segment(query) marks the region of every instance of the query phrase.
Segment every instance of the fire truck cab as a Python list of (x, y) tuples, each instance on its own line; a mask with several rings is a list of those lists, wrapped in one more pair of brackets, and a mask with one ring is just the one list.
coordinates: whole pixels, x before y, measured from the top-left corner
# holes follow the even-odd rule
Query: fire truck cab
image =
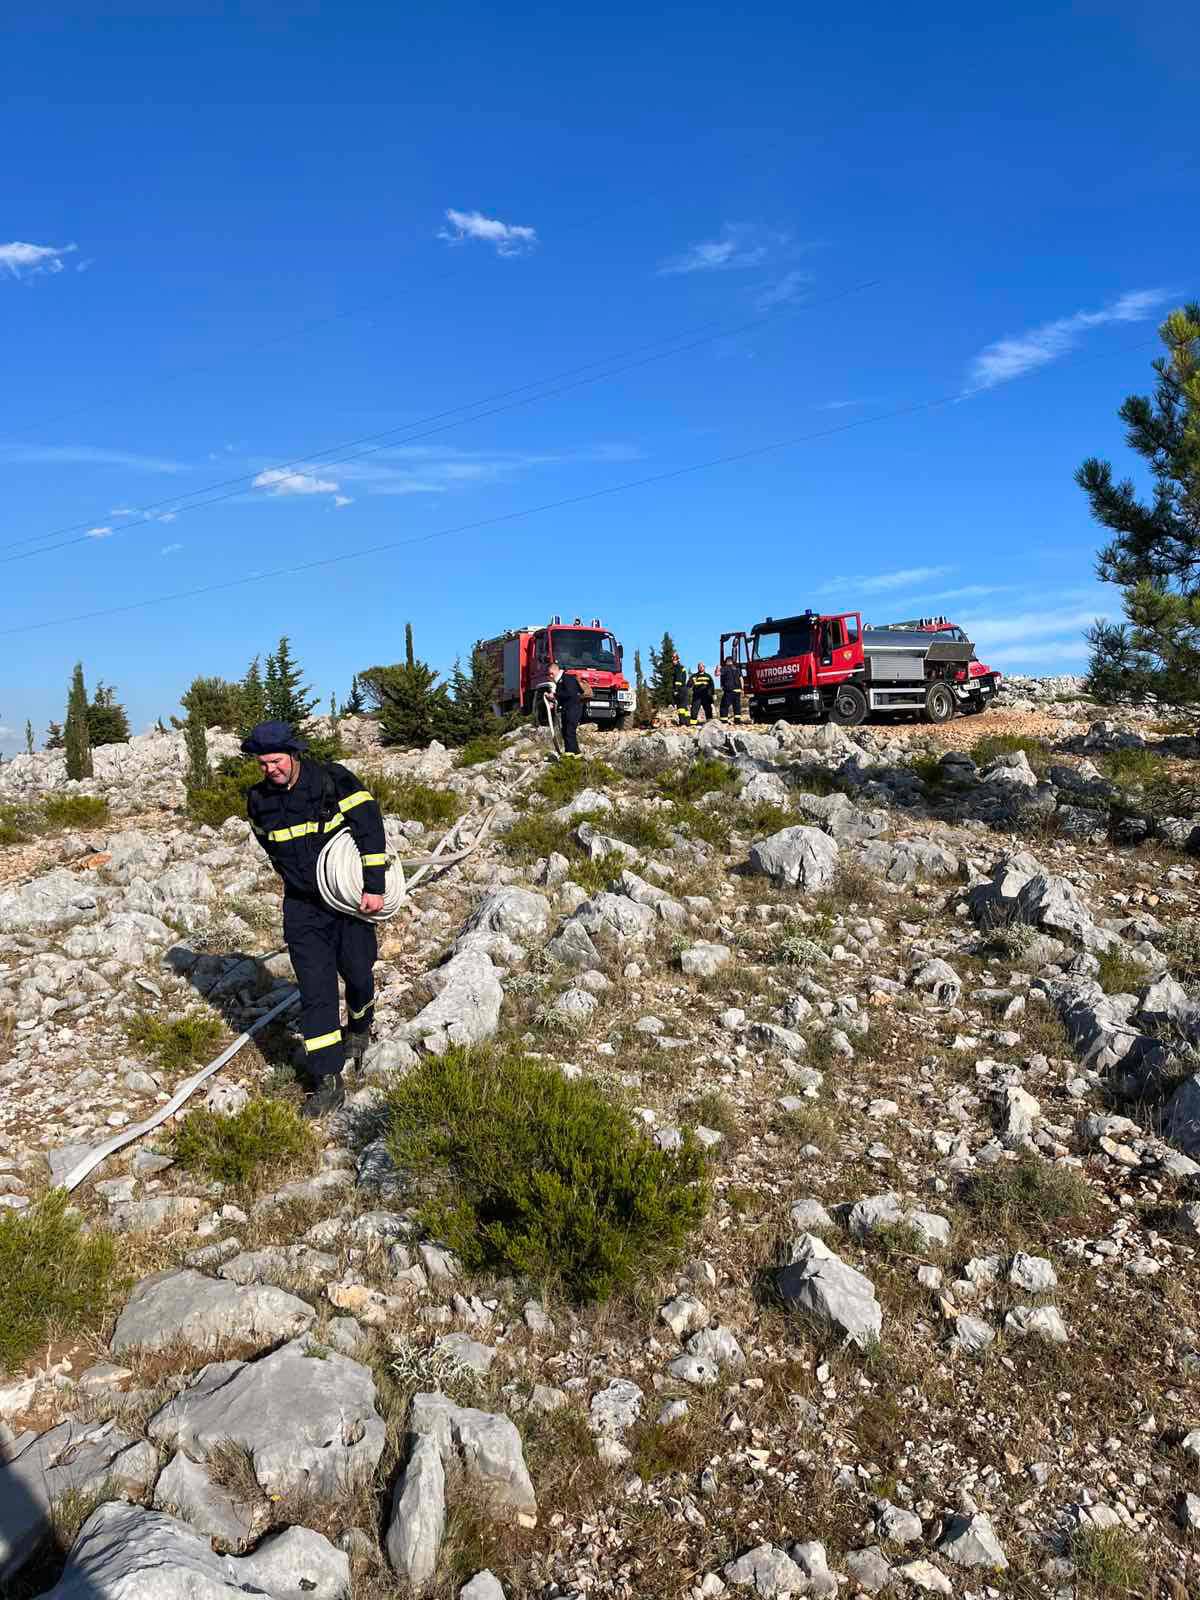
[(497, 671), (499, 683), (497, 709), (501, 714), (520, 712), (542, 719), (542, 703), (550, 683), (550, 666), (555, 663), (588, 685), (591, 694), (586, 701), (585, 720), (621, 729), (634, 708), (635, 695), (623, 671), (623, 647), (597, 617), (585, 623), (580, 617), (565, 623), (560, 615), (554, 615), (546, 626), (517, 628), (480, 643)]

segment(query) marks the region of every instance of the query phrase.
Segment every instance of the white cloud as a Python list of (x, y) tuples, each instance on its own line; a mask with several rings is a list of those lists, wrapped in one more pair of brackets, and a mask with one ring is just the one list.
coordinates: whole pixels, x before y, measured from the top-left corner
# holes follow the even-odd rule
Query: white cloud
[(999, 615), (965, 615), (954, 618), (970, 635), (985, 658), (987, 648), (1005, 646), (1018, 647), (1029, 641), (1059, 639), (1066, 635), (1079, 639), (1082, 650), (1082, 634), (1104, 611), (1103, 602), (1085, 610), (1075, 606), (1063, 606), (1041, 611), (1029, 611)]
[(836, 592), (844, 594), (852, 601), (856, 595), (886, 593), (925, 584), (948, 575), (955, 569), (947, 566), (909, 568), (863, 576), (849, 576), (836, 578), (825, 584), (814, 592), (818, 595), (826, 596)]
[(261, 471), (253, 480), (253, 487), (264, 488), (273, 496), (290, 495), (309, 495), (338, 492), (339, 484), (333, 480), (320, 478), (312, 474), (276, 468)]
[(443, 494), (468, 487), (498, 481), (541, 468), (629, 462), (642, 459), (643, 452), (632, 446), (618, 443), (602, 443), (595, 446), (563, 451), (467, 451), (443, 445), (414, 445), (386, 447), (372, 453), (369, 459), (338, 464), (338, 473), (344, 484), (360, 486), (366, 494), (379, 495)]
[(160, 552), (161, 556), (165, 557), (181, 551), (184, 547), (182, 543), (177, 542), (163, 546)]
[(756, 300), (757, 307), (762, 310), (769, 310), (777, 306), (793, 302), (801, 297), (813, 280), (813, 275), (798, 269), (794, 269), (787, 272), (776, 282), (759, 293)]
[(680, 275), (702, 272), (740, 270), (761, 266), (774, 251), (791, 243), (790, 234), (769, 229), (759, 223), (723, 223), (718, 238), (698, 242), (680, 254), (663, 261), (657, 269), (659, 275)]
[(98, 540), (104, 539), (112, 535), (113, 531), (113, 527), (106, 525), (91, 528), (86, 531), (86, 537)]
[(341, 508), (353, 503), (353, 497), (342, 494), (335, 494), (333, 501), (334, 508)]
[(986, 389), (1024, 375), (1056, 360), (1069, 352), (1087, 332), (1104, 325), (1142, 321), (1151, 316), (1157, 307), (1171, 296), (1164, 288), (1126, 292), (1108, 305), (1095, 312), (1082, 311), (1043, 324), (1019, 335), (1005, 337), (989, 345), (974, 358), (969, 373), (971, 390)]
[(143, 455), (128, 451), (83, 445), (28, 445), (18, 444), (0, 444), (0, 461), (20, 465), (91, 465), (112, 466), (131, 470), (170, 474), (188, 470), (185, 464), (173, 460)]
[(0, 725), (0, 740), (15, 738), (17, 735), (17, 729), (6, 725)]
[(176, 520), (178, 513), (173, 511), (169, 511), (159, 515), (158, 520), (165, 524), (169, 524)]
[(815, 409), (823, 411), (838, 411), (868, 404), (867, 400), (836, 400), (819, 404)]
[(526, 254), (538, 245), (536, 229), (530, 226), (509, 224), (500, 220), (486, 217), (479, 211), (464, 212), (449, 207), (444, 214), (450, 227), (439, 230), (438, 237), (452, 244), (460, 244), (472, 239), (493, 245), (499, 256), (512, 257)]
[(63, 257), (77, 250), (77, 245), (73, 243), (63, 247), (44, 246), (15, 241), (0, 245), (0, 267), (6, 268), (11, 276), (17, 277), (59, 273), (64, 270)]

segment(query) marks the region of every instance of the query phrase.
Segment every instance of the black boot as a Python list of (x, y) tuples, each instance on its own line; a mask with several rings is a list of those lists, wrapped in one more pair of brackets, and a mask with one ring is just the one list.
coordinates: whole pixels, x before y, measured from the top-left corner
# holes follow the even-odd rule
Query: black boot
[(310, 1119), (317, 1119), (341, 1109), (345, 1102), (345, 1090), (342, 1073), (338, 1071), (324, 1075), (317, 1079), (313, 1090), (306, 1096), (301, 1109), (301, 1116)]
[(369, 1030), (361, 1032), (353, 1032), (346, 1035), (349, 1057), (348, 1064), (356, 1073), (361, 1071), (364, 1057), (371, 1042), (371, 1034)]

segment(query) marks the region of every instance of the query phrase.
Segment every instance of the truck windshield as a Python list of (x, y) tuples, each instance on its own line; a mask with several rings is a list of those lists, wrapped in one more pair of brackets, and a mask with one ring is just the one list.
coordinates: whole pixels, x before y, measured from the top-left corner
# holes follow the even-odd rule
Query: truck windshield
[(756, 659), (787, 658), (808, 654), (813, 649), (811, 625), (805, 620), (774, 630), (755, 633), (753, 651)]
[(607, 633), (587, 629), (555, 628), (552, 634), (553, 659), (565, 668), (581, 668), (612, 672), (617, 672), (617, 660), (615, 642)]

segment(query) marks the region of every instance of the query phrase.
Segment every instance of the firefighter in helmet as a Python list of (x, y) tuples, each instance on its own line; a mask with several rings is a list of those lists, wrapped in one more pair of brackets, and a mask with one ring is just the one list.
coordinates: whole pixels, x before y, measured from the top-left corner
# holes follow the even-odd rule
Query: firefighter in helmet
[(688, 682), (691, 698), (691, 720), (697, 724), (700, 719), (700, 712), (703, 711), (705, 721), (714, 720), (714, 680), (701, 660)]

